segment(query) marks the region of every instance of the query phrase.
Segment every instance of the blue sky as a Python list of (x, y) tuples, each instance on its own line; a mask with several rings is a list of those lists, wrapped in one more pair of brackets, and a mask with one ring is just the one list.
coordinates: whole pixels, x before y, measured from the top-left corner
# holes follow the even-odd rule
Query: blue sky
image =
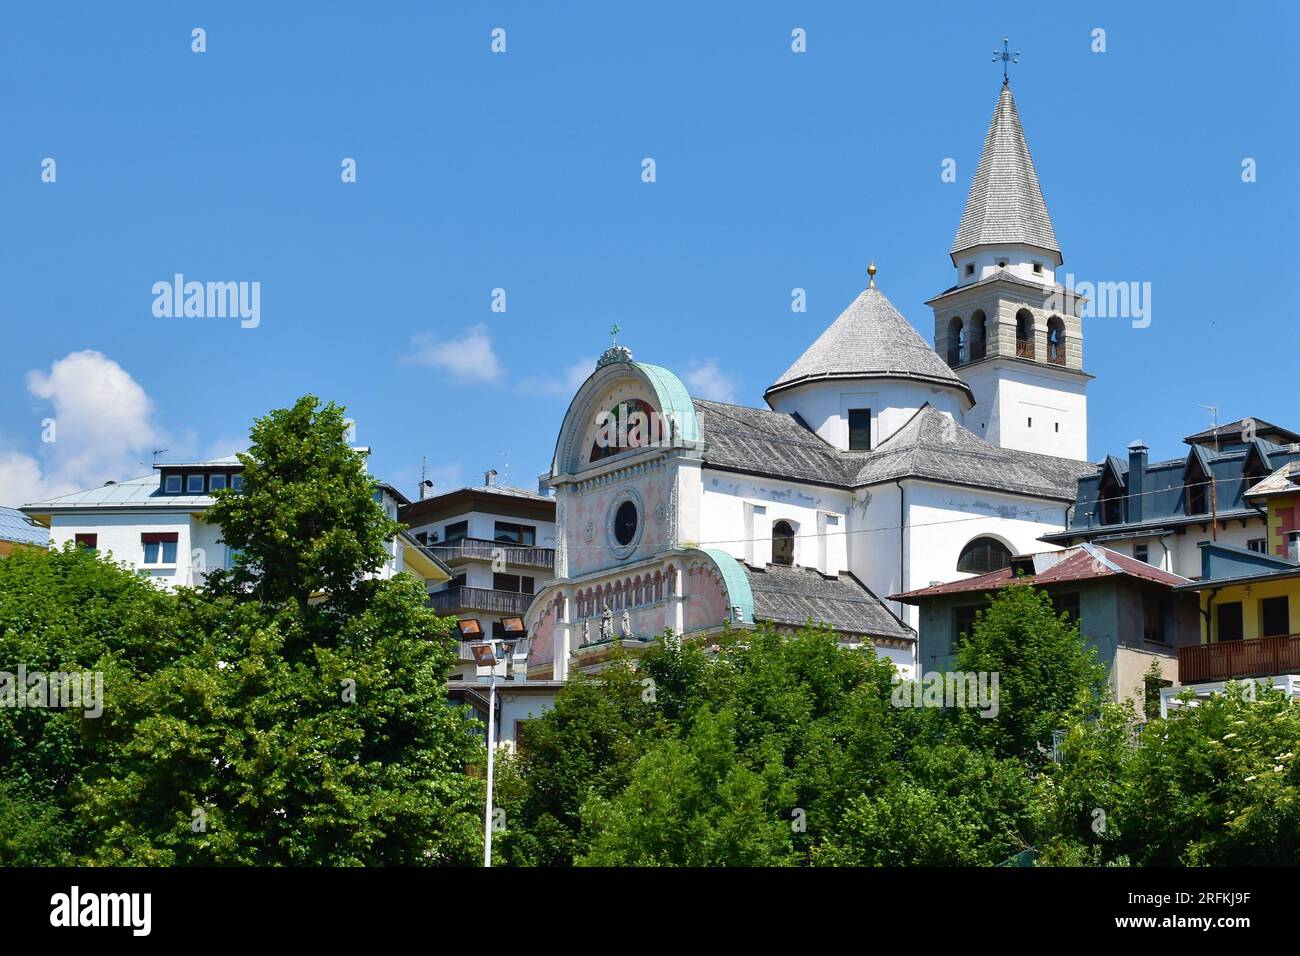
[[(136, 3), (9, 6), (0, 17), (0, 195), (5, 348), (0, 349), (0, 505), (34, 493), (143, 473), (156, 446), (165, 460), (230, 451), (254, 417), (307, 391), (347, 404), (376, 471), (413, 495), (423, 454), (440, 489), (477, 480), (492, 466), (527, 488), (547, 466), (577, 370), (601, 352), (616, 321), (637, 358), (675, 368), (703, 395), (750, 404), (862, 289), (869, 259), (879, 264), (878, 285), (928, 339), (934, 322), (922, 302), (954, 281), (947, 255), (1002, 78), (990, 55), (1005, 34), (1023, 54), (1011, 80), (1066, 264), (1078, 279), (1152, 283), (1151, 327), (1105, 318), (1084, 325), (1093, 460), (1141, 436), (1159, 457), (1179, 454), (1181, 436), (1209, 425), (1200, 403), (1219, 405), (1221, 422), (1249, 415), (1297, 427), (1291, 298), (1297, 258), (1297, 7), (1265, 2), (1228, 15), (1212, 5), (1002, 4), (903, 5), (759, 3), (755, 4)], [(152, 285), (179, 272), (194, 280), (261, 282), (261, 325), (245, 330), (235, 319), (154, 317)], [(807, 289), (808, 312), (790, 312), (793, 287)], [(344, 157), (357, 160), (357, 183), (339, 181)], [(790, 52), (793, 28), (807, 30), (807, 53)], [(641, 182), (642, 158), (655, 158), (658, 182)], [(1242, 183), (1242, 158), (1256, 159), (1258, 181)], [(191, 52), (192, 28), (206, 29), (207, 52)], [(506, 53), (492, 54), (490, 31), (506, 30)], [(957, 160), (957, 183), (940, 181), (946, 157)], [(43, 419), (57, 419), (57, 442), (42, 442)], [(492, 289), (505, 288), (507, 312), (492, 312)], [(56, 160), (56, 182), (41, 182), (43, 158)], [(1091, 52), (1096, 27), (1106, 29), (1106, 53)]]

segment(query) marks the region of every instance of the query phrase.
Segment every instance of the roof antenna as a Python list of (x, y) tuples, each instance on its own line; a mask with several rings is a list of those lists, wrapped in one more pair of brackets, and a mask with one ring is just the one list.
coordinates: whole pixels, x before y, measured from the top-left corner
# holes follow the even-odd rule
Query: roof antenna
[(1009, 51), (1009, 43), (1008, 38), (1004, 37), (1003, 40), (1004, 47), (1002, 51), (993, 50), (993, 62), (1002, 61), (1004, 74), (1003, 85), (1005, 87), (1009, 86), (1008, 63), (1017, 64), (1020, 51), (1016, 51), (1014, 54)]
[(1220, 453), (1217, 415), (1218, 407), (1211, 405), (1198, 403), (1201, 407), (1210, 411), (1212, 415), (1212, 430), (1214, 435), (1215, 445), (1215, 451), (1216, 455)]

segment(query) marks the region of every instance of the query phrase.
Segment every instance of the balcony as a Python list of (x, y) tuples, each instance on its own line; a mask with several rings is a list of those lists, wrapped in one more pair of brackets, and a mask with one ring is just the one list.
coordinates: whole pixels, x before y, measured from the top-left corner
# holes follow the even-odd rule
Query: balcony
[(442, 616), (465, 610), (470, 610), (517, 615), (522, 615), (531, 604), (534, 594), (463, 586), (435, 592), (429, 595), (429, 606)]
[(1035, 359), (1035, 346), (1033, 341), (1029, 339), (1017, 338), (1016, 343), (1016, 356), (1022, 358)]
[(469, 537), (450, 542), (424, 545), (424, 550), (429, 554), (449, 564), (465, 560), (495, 560), (499, 552), (507, 565), (546, 568), (554, 568), (554, 549), (515, 544), (484, 539)]
[(1187, 684), (1253, 677), (1261, 677), (1300, 672), (1300, 634), (1288, 635), (1179, 647), (1179, 680), (1181, 684)]
[(1047, 359), (1049, 364), (1060, 366), (1066, 366), (1066, 354), (1064, 346), (1057, 346), (1049, 345)]

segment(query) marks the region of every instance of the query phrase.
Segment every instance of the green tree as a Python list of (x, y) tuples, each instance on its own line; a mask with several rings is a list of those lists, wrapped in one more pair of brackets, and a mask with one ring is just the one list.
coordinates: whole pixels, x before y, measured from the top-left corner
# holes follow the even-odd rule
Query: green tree
[[(183, 645), (187, 636), (177, 632), (175, 601), (137, 576), (87, 551), (70, 546), (58, 552), (17, 551), (0, 561), (0, 668), (16, 677), (20, 666), (30, 673), (99, 673), (103, 674), (103, 694), (109, 704), (127, 684), (165, 664)], [(57, 710), (0, 706), (0, 865), (70, 864), (81, 858), (93, 836), (75, 818), (75, 788), (82, 772), (100, 754), (102, 720), (88, 717), (85, 710)]]
[(1002, 589), (988, 608), (980, 612), (970, 634), (956, 649), (954, 671), (998, 674), (998, 716), (988, 719), (972, 708), (956, 712), (966, 741), (990, 749), (998, 756), (1019, 758), (1034, 766), (1047, 761), (1053, 732), (1064, 727), (1067, 715), (1081, 706), (1097, 714), (1106, 695), (1106, 670), (1080, 636), (1078, 624), (1063, 613), (1057, 614), (1047, 593), (1026, 584)]
[[(375, 577), (396, 527), (375, 501), (360, 458), (344, 441), (342, 410), (307, 397), (258, 421), (245, 465), (247, 494), (224, 492), (208, 517), (221, 521), (223, 540), (243, 551), (235, 571), (215, 574), (209, 588), (165, 593), (90, 553), (71, 551), (0, 561), (0, 640), (30, 667), (77, 663), (105, 672), (105, 707), (99, 720), (64, 712), (0, 711), (0, 753), (16, 757), (0, 788), (0, 819), (17, 828), (0, 846), (6, 856), (101, 864), (403, 864), (472, 863), (481, 851), (482, 785), (464, 772), (482, 751), (445, 697), (445, 675), (454, 655), (451, 622), (429, 611), (423, 583), (403, 573), (387, 580)], [(67, 851), (56, 857), (43, 828)]]
[(288, 409), (277, 410), (257, 420), (250, 431), (251, 449), (238, 456), (242, 466), (242, 491), (227, 489), (216, 492), (217, 501), (204, 517), (221, 528), (223, 541), (238, 554), (233, 570), (217, 569), (206, 579), (209, 592), (242, 601), (258, 601), (275, 607), (290, 602), (305, 610), (311, 601), (320, 613), (347, 613), (365, 602), (367, 577), (381, 568), (389, 555), (386, 546), (401, 528), (375, 501), (375, 482), (366, 474), (364, 456), (350, 447), (345, 439), (348, 427), (343, 408), (307, 394)]

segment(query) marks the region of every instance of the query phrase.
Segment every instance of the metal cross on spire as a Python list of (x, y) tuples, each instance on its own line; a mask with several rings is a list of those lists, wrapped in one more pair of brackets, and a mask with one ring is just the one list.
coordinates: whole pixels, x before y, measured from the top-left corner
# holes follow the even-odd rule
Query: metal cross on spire
[(994, 50), (993, 57), (993, 62), (1002, 61), (1004, 74), (1003, 85), (1009, 86), (1008, 65), (1010, 63), (1018, 64), (1018, 58), (1020, 55), (1020, 50), (1012, 54), (1009, 50), (1009, 43), (1008, 38), (1004, 37), (1003, 40), (1004, 47), (1002, 51)]
[(617, 346), (617, 336), (621, 330), (620, 326), (616, 322), (612, 327), (610, 331), (612, 346)]

